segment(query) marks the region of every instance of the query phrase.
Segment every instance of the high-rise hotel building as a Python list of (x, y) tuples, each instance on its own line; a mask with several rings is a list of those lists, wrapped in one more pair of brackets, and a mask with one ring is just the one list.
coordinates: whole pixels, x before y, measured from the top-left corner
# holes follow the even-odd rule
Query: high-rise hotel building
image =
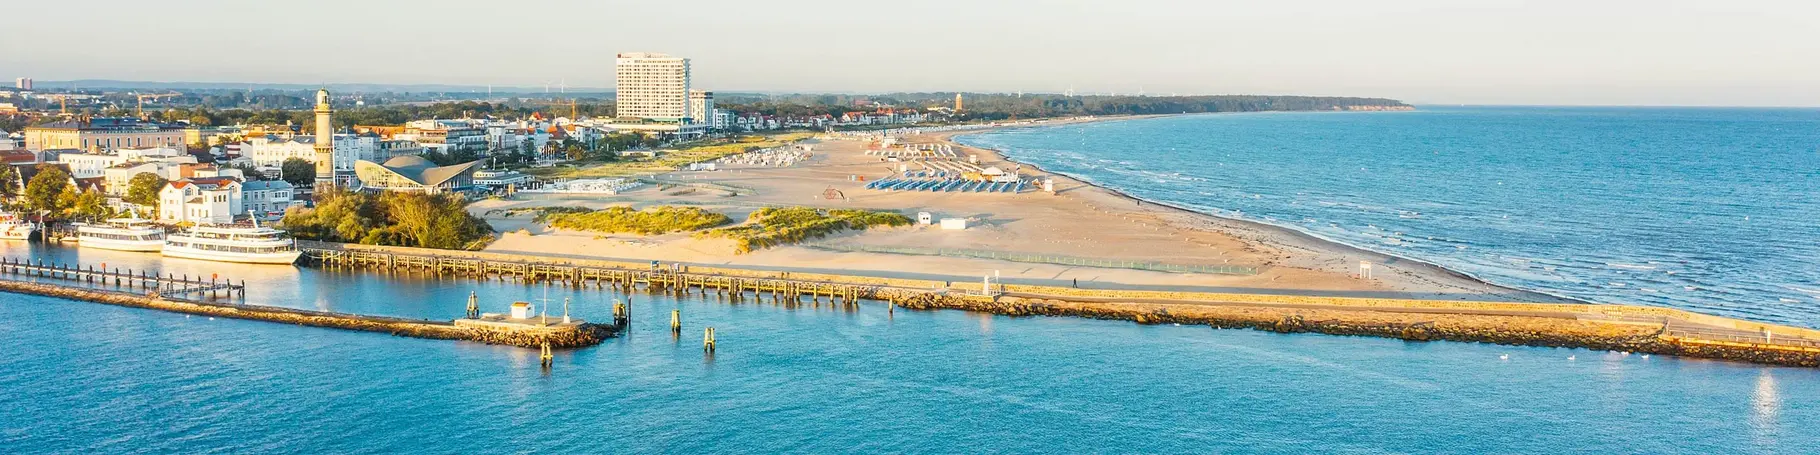
[(655, 121), (678, 122), (690, 117), (690, 59), (655, 53), (619, 53), (616, 60), (616, 100), (618, 117), (632, 117)]

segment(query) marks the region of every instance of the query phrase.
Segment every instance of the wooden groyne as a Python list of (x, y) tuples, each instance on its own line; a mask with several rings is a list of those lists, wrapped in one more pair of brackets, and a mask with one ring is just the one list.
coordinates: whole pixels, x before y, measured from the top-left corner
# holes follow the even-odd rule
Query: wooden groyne
[(446, 276), (466, 277), (478, 280), (516, 280), (531, 283), (553, 283), (570, 287), (625, 288), (640, 286), (677, 293), (698, 292), (704, 295), (711, 293), (736, 296), (748, 293), (780, 299), (823, 299), (850, 304), (871, 297), (880, 286), (824, 281), (772, 277), (732, 276), (675, 264), (641, 265), (626, 263), (564, 264), (536, 261), (467, 257), (329, 248), (306, 244), (302, 247), (305, 263), (329, 267), (340, 267), (397, 272), (416, 272)]
[(209, 302), (166, 298), (150, 292), (143, 295), (46, 283), (0, 280), (0, 291), (60, 298), (213, 317), (221, 317), (350, 330), (387, 333), (397, 336), (433, 339), (459, 340), (534, 348), (539, 347), (572, 348), (596, 345), (618, 333), (620, 327), (594, 324), (573, 324), (565, 326), (535, 327), (471, 324), (328, 312), (269, 306)]

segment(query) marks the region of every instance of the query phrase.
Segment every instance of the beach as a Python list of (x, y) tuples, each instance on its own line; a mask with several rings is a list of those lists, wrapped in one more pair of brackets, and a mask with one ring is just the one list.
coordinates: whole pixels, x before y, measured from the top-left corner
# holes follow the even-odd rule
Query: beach
[[(703, 186), (642, 187), (616, 196), (482, 201), (470, 208), (504, 234), (486, 252), (583, 259), (647, 260), (770, 270), (828, 272), (870, 276), (973, 282), (994, 274), (1007, 283), (1106, 289), (1130, 289), (1492, 301), (1559, 302), (1564, 299), (1497, 286), (1434, 265), (1358, 249), (1278, 227), (1203, 214), (1146, 201), (1009, 160), (996, 151), (959, 145), (952, 138), (988, 129), (908, 134), (899, 143), (951, 145), (961, 161), (976, 155), (979, 166), (1022, 169), (1025, 175), (1056, 180), (1056, 194), (1030, 190), (1023, 193), (890, 192), (865, 189), (864, 183), (892, 175), (896, 164), (866, 153), (870, 142), (825, 138), (808, 141), (813, 156), (788, 167), (722, 165), (714, 171), (679, 171), (657, 176), (664, 181), (686, 182)], [(640, 236), (552, 230), (530, 222), (531, 215), (508, 213), (513, 209), (552, 206), (606, 207), (612, 205), (693, 205), (725, 213), (741, 222), (758, 207), (791, 205), (892, 210), (908, 214), (928, 211), (936, 218), (968, 218), (969, 228), (953, 232), (934, 226), (916, 226), (845, 233), (809, 243), (734, 255), (731, 241), (693, 238), (687, 234)], [(1115, 267), (1092, 267), (933, 255), (939, 249), (1200, 266), (1256, 268), (1256, 274), (1178, 273)], [(1129, 118), (1049, 121), (1035, 125), (1051, 126), (1072, 121), (1121, 121)], [(1372, 264), (1369, 280), (1357, 276), (1361, 261)], [(929, 254), (877, 253), (880, 248)]]

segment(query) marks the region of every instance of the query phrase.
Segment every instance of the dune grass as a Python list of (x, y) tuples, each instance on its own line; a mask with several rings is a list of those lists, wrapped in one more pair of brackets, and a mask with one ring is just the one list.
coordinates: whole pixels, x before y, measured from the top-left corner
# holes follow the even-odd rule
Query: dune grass
[(554, 228), (605, 233), (632, 233), (644, 235), (657, 235), (675, 232), (693, 231), (728, 224), (732, 220), (725, 215), (695, 207), (658, 206), (639, 211), (623, 205), (595, 211), (570, 207), (553, 207), (543, 209), (534, 221), (547, 224)]
[(850, 229), (862, 230), (877, 226), (902, 226), (911, 224), (912, 219), (896, 212), (841, 209), (821, 209), (806, 207), (789, 207), (785, 208), (767, 207), (754, 212), (749, 222), (742, 225), (704, 231), (694, 234), (700, 238), (724, 238), (736, 241), (736, 253), (742, 254), (771, 247), (798, 243), (822, 237), (841, 230)]

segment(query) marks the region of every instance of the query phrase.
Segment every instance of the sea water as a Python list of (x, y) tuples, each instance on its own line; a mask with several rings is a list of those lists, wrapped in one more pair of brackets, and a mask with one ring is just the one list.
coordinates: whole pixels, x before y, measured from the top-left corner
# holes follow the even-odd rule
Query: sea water
[(1413, 112), (1208, 114), (1010, 130), (960, 137), (962, 143), (1005, 151), (1010, 157), (1140, 197), (1212, 214), (1273, 224), (1359, 247), (1435, 263), (1498, 284), (1595, 302), (1665, 306), (1768, 322), (1820, 328), (1820, 109), (1477, 107), (1423, 107)]
[[(179, 314), (17, 294), (0, 296), (0, 453), (1081, 453), (1810, 453), (1820, 442), (1820, 370), (1581, 350), (1276, 333), (1068, 318), (1016, 318), (957, 311), (893, 311), (870, 301), (854, 308), (674, 297), (429, 277), (160, 259), (157, 255), (0, 243), (0, 255), (249, 281), (249, 303), (442, 320), (462, 316), (470, 291), (480, 296), (483, 311), (502, 312), (513, 299), (549, 303), (540, 310), (559, 318), (566, 298), (570, 315), (604, 322), (615, 299), (633, 302), (630, 332), (597, 347), (558, 352), (552, 369), (540, 369), (536, 350)], [(702, 329), (716, 327), (719, 349), (711, 357), (700, 350)], [(681, 310), (684, 334), (673, 338), (666, 324), (672, 309)]]

